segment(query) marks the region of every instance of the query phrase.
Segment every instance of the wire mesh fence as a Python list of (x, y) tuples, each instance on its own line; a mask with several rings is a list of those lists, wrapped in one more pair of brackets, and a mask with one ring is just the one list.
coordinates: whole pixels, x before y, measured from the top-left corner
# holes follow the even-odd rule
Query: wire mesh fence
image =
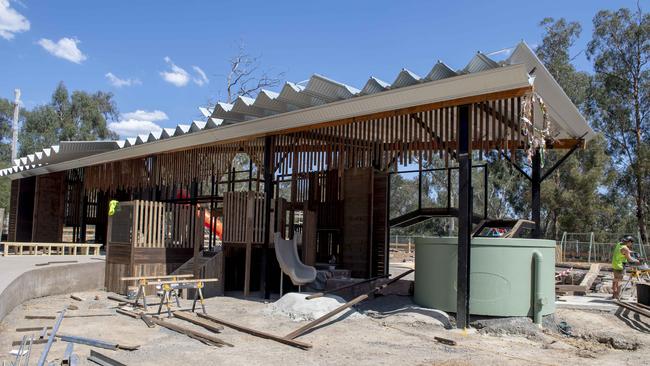
[[(619, 233), (598, 233), (594, 232), (584, 233), (576, 233), (564, 232), (561, 239), (558, 243), (557, 249), (559, 252), (557, 256), (559, 260), (570, 262), (586, 262), (590, 263), (594, 262), (605, 263), (611, 262), (613, 251), (615, 246), (625, 234)], [(632, 251), (638, 253), (639, 257), (643, 258), (647, 258), (647, 254), (650, 250), (650, 244), (641, 242), (640, 235), (636, 234), (637, 239), (633, 246)]]
[[(564, 232), (556, 247), (556, 260), (564, 262), (608, 263), (610, 263), (612, 259), (613, 250), (615, 246), (625, 234), (621, 233), (598, 233), (594, 232), (582, 233), (574, 233)], [(415, 250), (415, 239), (424, 236), (418, 235), (414, 236), (402, 235), (391, 235), (389, 238), (390, 249), (395, 250), (404, 251), (410, 253)], [(650, 243), (642, 243), (638, 234), (636, 234), (637, 239), (631, 251), (638, 253), (639, 258), (648, 258), (647, 254), (650, 253)]]

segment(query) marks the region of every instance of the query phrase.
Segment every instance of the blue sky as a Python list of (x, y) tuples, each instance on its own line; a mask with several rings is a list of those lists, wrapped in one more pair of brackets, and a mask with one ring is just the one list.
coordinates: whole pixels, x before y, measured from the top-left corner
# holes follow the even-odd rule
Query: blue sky
[[(371, 74), (391, 83), (402, 67), (425, 76), (436, 60), (441, 59), (454, 68), (462, 68), (476, 51), (489, 52), (513, 46), (522, 39), (532, 45), (539, 43), (542, 31), (537, 24), (545, 17), (562, 17), (582, 23), (584, 35), (574, 49), (576, 54), (583, 50), (591, 35), (593, 15), (600, 9), (614, 9), (637, 6), (634, 0), (488, 1), (268, 1), (223, 2), (219, 1), (92, 1), (0, 0), (0, 97), (13, 99), (13, 88), (21, 88), (23, 104), (29, 108), (49, 101), (51, 93), (60, 80), (71, 90), (110, 91), (114, 94), (126, 131), (170, 126), (200, 118), (198, 107), (225, 97), (224, 88), (229, 59), (236, 51), (241, 39), (250, 55), (261, 56), (261, 68), (284, 73), (283, 79), (300, 82), (316, 72), (360, 89)], [(575, 59), (579, 69), (590, 70), (589, 63), (582, 53)]]

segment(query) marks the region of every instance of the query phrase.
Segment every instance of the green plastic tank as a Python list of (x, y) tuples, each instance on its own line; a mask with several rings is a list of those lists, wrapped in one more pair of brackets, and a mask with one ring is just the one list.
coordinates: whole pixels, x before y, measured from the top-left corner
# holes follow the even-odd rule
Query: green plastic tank
[[(552, 314), (555, 310), (555, 242), (550, 240), (503, 238), (472, 238), (471, 250), (470, 299), (470, 314), (489, 316), (531, 316), (538, 322), (542, 315)], [(422, 306), (456, 313), (457, 271), (457, 237), (444, 237), (442, 238), (418, 238), (415, 242), (415, 270), (414, 301)]]

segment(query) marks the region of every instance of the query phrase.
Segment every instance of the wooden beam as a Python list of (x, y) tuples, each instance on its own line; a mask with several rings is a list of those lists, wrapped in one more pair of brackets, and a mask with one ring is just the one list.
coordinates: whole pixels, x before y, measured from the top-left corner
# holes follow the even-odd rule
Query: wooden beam
[(218, 347), (225, 346), (233, 347), (233, 345), (218, 338), (210, 334), (198, 332), (198, 331), (166, 321), (162, 320), (163, 319), (152, 318), (153, 322), (158, 325), (164, 327), (182, 334), (184, 334), (191, 338), (196, 339), (204, 343), (210, 344)]
[(619, 300), (615, 300), (614, 302), (619, 306), (627, 309), (649, 318), (650, 318), (650, 311), (647, 310), (636, 306), (636, 304), (624, 302)]
[(211, 315), (200, 313), (196, 313), (200, 317), (209, 320), (222, 325), (226, 327), (234, 329), (238, 331), (258, 337), (275, 341), (284, 344), (303, 349), (308, 349), (312, 347), (310, 344), (278, 336), (268, 333), (260, 331), (233, 323), (225, 320), (219, 319)]
[(598, 263), (592, 263), (589, 270), (584, 277), (581, 282), (580, 285), (585, 287), (587, 292), (590, 290), (593, 283), (598, 276), (600, 272), (600, 264)]
[(322, 316), (295, 330), (283, 337), (287, 339), (294, 339), (302, 335), (311, 329), (337, 314), (348, 309), (353, 306), (367, 299), (372, 295), (377, 294), (390, 285), (413, 272), (415, 270), (408, 270), (403, 273), (395, 277), (383, 284), (364, 294), (357, 297)]
[(582, 138), (571, 138), (567, 139), (547, 140), (546, 143), (546, 149), (571, 149), (576, 146), (581, 149), (586, 149), (586, 141)]
[(177, 318), (181, 319), (202, 327), (206, 329), (216, 333), (220, 333), (224, 328), (223, 326), (219, 325), (215, 325), (202, 319), (198, 317), (194, 314), (190, 312), (179, 311), (172, 314)]

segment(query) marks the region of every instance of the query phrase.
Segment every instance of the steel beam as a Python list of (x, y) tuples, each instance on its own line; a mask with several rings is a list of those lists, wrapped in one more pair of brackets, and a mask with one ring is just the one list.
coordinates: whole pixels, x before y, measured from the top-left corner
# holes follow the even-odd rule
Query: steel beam
[(270, 237), (272, 228), (271, 213), (271, 206), (274, 188), (273, 183), (274, 170), (272, 164), (272, 147), (274, 140), (274, 136), (265, 136), (264, 153), (264, 186), (265, 200), (264, 223), (264, 242), (261, 267), (261, 279), (260, 286), (264, 299), (270, 299), (270, 261), (272, 257), (270, 254)]
[(533, 154), (532, 161), (531, 191), (531, 205), (532, 209), (531, 218), (535, 223), (535, 228), (533, 232), (533, 238), (541, 238), (541, 188), (542, 176), (541, 157), (540, 150), (536, 149), (535, 153)]
[(471, 246), (472, 220), (473, 213), (471, 169), (472, 171), (472, 159), (470, 151), (471, 126), (470, 119), (470, 109), (469, 105), (463, 105), (458, 107), (458, 153), (459, 175), (458, 243), (457, 284), (457, 309), (456, 318), (457, 328), (469, 328), (470, 312), (469, 314), (470, 292), (470, 268)]

